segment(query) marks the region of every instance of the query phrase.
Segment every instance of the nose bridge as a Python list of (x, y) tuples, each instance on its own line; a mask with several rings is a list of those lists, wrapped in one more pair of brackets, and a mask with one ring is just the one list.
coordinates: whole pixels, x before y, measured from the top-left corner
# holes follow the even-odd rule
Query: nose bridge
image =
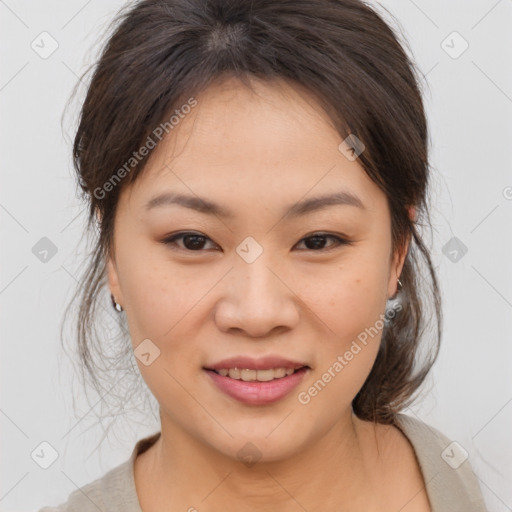
[(235, 258), (234, 267), (230, 275), (229, 281), (222, 305), (217, 311), (217, 322), (222, 329), (237, 328), (244, 331), (251, 336), (257, 337), (265, 335), (276, 327), (293, 327), (298, 320), (298, 313), (293, 298), (293, 294), (284, 283), (285, 279), (280, 277), (282, 266), (276, 263), (276, 258), (271, 255), (269, 251), (263, 251), (254, 259), (246, 259), (243, 255)]
[(279, 297), (285, 292), (286, 288), (276, 274), (279, 275), (280, 271), (275, 262), (275, 258), (271, 257), (270, 251), (265, 250), (252, 261), (244, 259), (243, 255), (235, 264), (235, 285), (238, 290), (238, 299), (250, 302), (262, 300), (270, 307), (273, 305), (268, 302), (280, 301)]

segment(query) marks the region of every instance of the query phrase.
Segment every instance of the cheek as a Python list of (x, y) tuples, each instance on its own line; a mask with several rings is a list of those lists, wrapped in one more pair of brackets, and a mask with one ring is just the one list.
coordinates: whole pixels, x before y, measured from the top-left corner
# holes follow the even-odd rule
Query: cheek
[(318, 266), (312, 271), (301, 273), (300, 278), (294, 279), (294, 290), (300, 290), (299, 294), (302, 301), (310, 307), (326, 325), (330, 330), (330, 335), (339, 337), (342, 341), (356, 335), (366, 327), (373, 325), (385, 308), (387, 288), (387, 266), (375, 256), (367, 256), (361, 251), (346, 259), (342, 264)]
[(146, 365), (143, 360), (135, 357), (140, 372), (149, 389), (160, 404), (173, 403), (178, 405), (177, 410), (186, 415), (189, 410), (194, 411), (194, 405), (179, 383), (185, 381), (198, 372), (198, 347), (193, 344), (198, 337), (193, 331), (192, 325), (198, 321), (197, 315), (201, 309), (201, 299), (219, 278), (211, 274), (204, 279), (198, 279), (197, 273), (180, 269), (160, 257), (154, 261), (149, 257), (139, 259), (129, 256), (122, 267), (124, 278), (122, 285), (126, 304), (125, 312), (133, 348), (137, 357), (139, 344), (148, 339), (155, 345), (149, 344), (150, 364)]
[(323, 366), (329, 368), (337, 361), (341, 363), (331, 370), (342, 374), (357, 383), (362, 377), (361, 386), (373, 364), (379, 347), (383, 325), (382, 318), (384, 304), (374, 282), (370, 283), (365, 281), (365, 275), (344, 281), (344, 286), (333, 288), (329, 300), (324, 303), (324, 308), (319, 311), (319, 315), (329, 328), (329, 334), (323, 346)]
[(314, 280), (309, 273), (304, 275), (301, 282), (296, 282), (297, 289), (302, 289), (301, 298), (321, 321), (319, 325), (323, 332), (317, 336), (318, 341), (316, 377), (322, 381), (319, 385), (328, 382), (329, 391), (323, 394), (325, 400), (333, 399), (339, 403), (345, 399), (348, 405), (364, 383), (374, 363), (379, 347), (384, 326), (383, 315), (386, 305), (387, 281), (387, 267), (376, 250), (367, 252), (361, 251), (352, 258), (347, 258), (342, 265), (320, 268), (314, 273)]
[(133, 253), (126, 254), (124, 260), (119, 261), (120, 275), (120, 281), (126, 305), (125, 312), (134, 346), (146, 338), (158, 340), (176, 324), (186, 313), (191, 306), (189, 302), (189, 295), (182, 291), (190, 289), (181, 273), (172, 268), (171, 264), (154, 257), (155, 249), (143, 253), (144, 257), (138, 257)]
[(386, 302), (382, 300), (382, 289), (386, 282), (375, 268), (367, 271), (337, 272), (337, 279), (325, 280), (321, 290), (310, 286), (307, 297), (302, 297), (321, 321), (321, 333), (317, 333), (316, 365), (311, 379), (299, 390), (298, 401), (312, 417), (321, 418), (328, 424), (336, 421), (340, 413), (348, 408), (368, 377), (377, 356), (384, 326), (383, 317)]
[(182, 258), (183, 263), (178, 263), (170, 247), (160, 241), (163, 237), (164, 229), (159, 227), (160, 236), (155, 232), (158, 230), (140, 226), (135, 222), (127, 219), (117, 225), (118, 276), (125, 304), (124, 308), (130, 334), (134, 348), (144, 339), (153, 340), (160, 348), (174, 339), (182, 339), (179, 334), (190, 321), (190, 316), (209, 289), (213, 287), (218, 276), (216, 272), (203, 272), (198, 276), (197, 265), (189, 264)]

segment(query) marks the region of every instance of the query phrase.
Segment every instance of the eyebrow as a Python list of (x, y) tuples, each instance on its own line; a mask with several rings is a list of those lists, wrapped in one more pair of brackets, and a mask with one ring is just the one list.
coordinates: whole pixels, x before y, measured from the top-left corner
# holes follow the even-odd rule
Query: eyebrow
[[(158, 207), (177, 205), (203, 213), (230, 219), (234, 218), (235, 214), (230, 210), (207, 199), (199, 197), (167, 192), (158, 195), (147, 202), (144, 207), (145, 211), (148, 211)], [(300, 201), (289, 207), (283, 212), (283, 216), (288, 216), (294, 218), (335, 205), (347, 205), (359, 208), (365, 211), (365, 207), (360, 198), (348, 191), (341, 191), (333, 194), (318, 196)]]

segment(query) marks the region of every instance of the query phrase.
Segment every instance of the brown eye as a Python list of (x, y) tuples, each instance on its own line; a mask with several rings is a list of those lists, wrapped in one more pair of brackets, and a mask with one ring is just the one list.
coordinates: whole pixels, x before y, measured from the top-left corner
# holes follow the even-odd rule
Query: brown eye
[(201, 251), (204, 247), (206, 241), (211, 239), (201, 234), (192, 232), (182, 232), (171, 236), (162, 241), (165, 245), (177, 245), (175, 241), (181, 240), (183, 243), (183, 247), (178, 245), (178, 248), (181, 249), (193, 252), (194, 251)]
[[(200, 252), (204, 249), (207, 241), (213, 242), (207, 237), (199, 233), (191, 232), (179, 232), (161, 241), (166, 245), (177, 247), (178, 249), (190, 252)], [(310, 236), (304, 238), (298, 243), (305, 242), (307, 251), (319, 252), (328, 251), (342, 245), (350, 245), (352, 242), (344, 238), (330, 234), (316, 233)], [(332, 240), (330, 246), (326, 247), (326, 240)], [(181, 241), (181, 245), (176, 242)]]
[[(301, 242), (306, 241), (306, 250), (312, 250), (315, 252), (326, 251), (341, 245), (350, 245), (351, 242), (338, 236), (329, 234), (323, 234), (319, 233), (305, 238), (301, 240)], [(326, 240), (328, 239), (334, 241), (334, 247), (331, 243), (331, 247), (325, 248)]]

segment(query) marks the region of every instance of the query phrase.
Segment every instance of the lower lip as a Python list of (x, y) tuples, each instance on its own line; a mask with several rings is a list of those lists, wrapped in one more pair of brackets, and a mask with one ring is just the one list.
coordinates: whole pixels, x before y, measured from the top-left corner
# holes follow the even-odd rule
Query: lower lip
[(291, 375), (265, 382), (254, 381), (248, 382), (241, 380), (231, 378), (227, 376), (222, 376), (212, 370), (205, 370), (219, 389), (231, 397), (243, 403), (253, 405), (266, 405), (277, 401), (283, 398), (295, 388), (303, 379), (309, 368), (302, 368)]

